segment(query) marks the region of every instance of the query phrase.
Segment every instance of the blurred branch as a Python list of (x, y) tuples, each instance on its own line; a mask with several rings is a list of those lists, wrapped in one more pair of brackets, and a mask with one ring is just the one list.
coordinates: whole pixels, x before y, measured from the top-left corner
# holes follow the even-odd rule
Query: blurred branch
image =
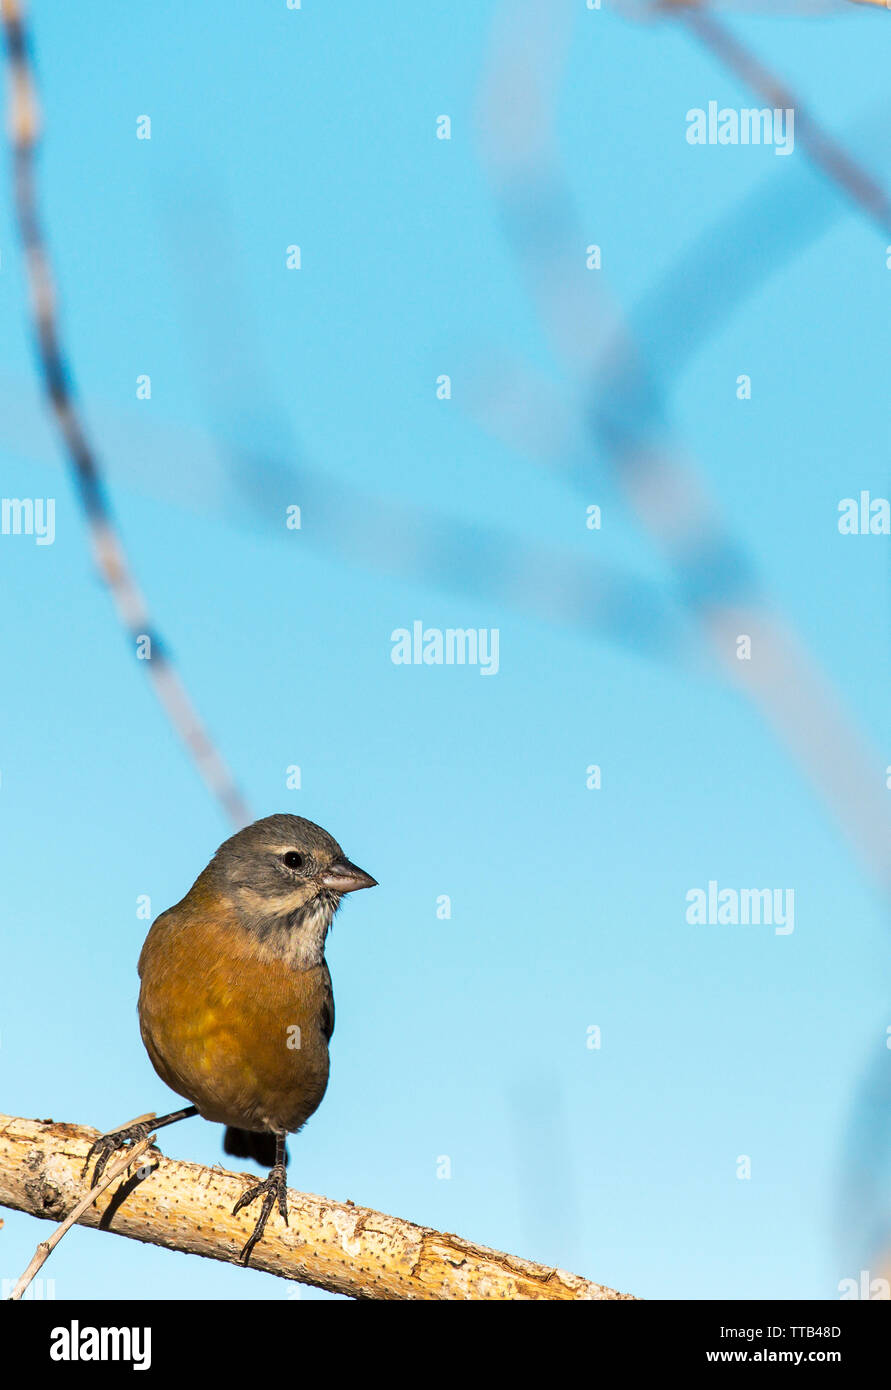
[[(361, 1207), (288, 1190), (289, 1226), (274, 1212), (252, 1259), (252, 1267), (354, 1298), (396, 1300), (625, 1300), (632, 1297), (572, 1274), (474, 1244), (459, 1237)], [(233, 1217), (232, 1208), (254, 1177), (166, 1158), (152, 1147), (137, 1172), (110, 1196), (104, 1195), (77, 1217), (78, 1224), (115, 1233), (168, 1248), (236, 1264), (256, 1216), (247, 1210)], [(97, 1132), (81, 1126), (0, 1115), (0, 1205), (57, 1222), (83, 1197), (81, 1167)]]
[[(728, 677), (762, 713), (836, 817), (886, 895), (891, 901), (891, 824), (881, 770), (886, 760), (870, 743), (791, 629), (772, 613), (747, 547), (737, 539), (671, 428), (668, 399), (648, 361), (646, 343), (639, 343), (600, 275), (586, 277), (579, 270), (579, 248), (586, 245), (585, 230), (558, 157), (555, 117), (561, 73), (570, 46), (554, 24), (551, 0), (524, 0), (523, 8), (506, 4), (493, 36), (493, 57), (482, 94), (483, 128), (490, 175), (505, 233), (519, 262), (552, 351), (575, 380), (592, 448), (581, 472), (574, 470), (569, 481), (588, 492), (605, 475), (672, 574), (676, 593), (699, 628), (705, 646)], [(740, 661), (737, 644), (741, 635), (750, 639), (750, 659)], [(535, 119), (513, 121), (515, 111), (532, 112)]]
[(54, 278), (38, 210), (34, 166), (40, 126), (39, 110), (20, 0), (0, 0), (0, 14), (6, 39), (10, 79), (9, 133), (12, 143), (16, 211), (23, 248), (43, 386), (57, 428), (65, 446), (89, 530), (98, 569), (111, 594), (121, 622), (134, 644), (146, 653), (145, 667), (165, 712), (209, 788), (237, 828), (252, 819), (229, 770), (202, 725), (198, 714), (150, 617), (131, 570), (109, 504), (101, 472), (74, 399), (68, 366), (59, 336)]
[[(651, 11), (702, 10), (715, 7), (707, 5), (703, 0), (652, 0), (650, 7)], [(842, 4), (853, 3), (891, 10), (891, 0), (841, 0)], [(743, 3), (738, 4), (740, 11), (758, 8), (761, 12), (774, 8), (774, 0), (763, 0), (761, 6), (748, 6)], [(793, 8), (788, 5), (776, 7), (780, 14), (800, 12), (808, 8), (802, 4)], [(819, 4), (815, 3), (812, 9), (818, 13), (823, 13), (832, 6), (828, 3)]]
[(886, 234), (891, 233), (891, 201), (886, 193), (819, 124), (790, 89), (756, 58), (721, 22), (698, 6), (671, 4), (679, 20), (730, 70), (763, 99), (776, 109), (795, 109), (795, 133), (810, 158), (865, 211), (877, 222)]

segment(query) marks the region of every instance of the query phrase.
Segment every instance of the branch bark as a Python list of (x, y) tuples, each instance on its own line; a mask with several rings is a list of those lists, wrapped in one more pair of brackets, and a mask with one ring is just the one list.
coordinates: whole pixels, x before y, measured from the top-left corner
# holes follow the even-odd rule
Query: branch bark
[[(613, 1300), (633, 1297), (581, 1277), (483, 1247), (455, 1236), (355, 1205), (288, 1190), (289, 1227), (275, 1211), (251, 1259), (251, 1267), (355, 1298), (430, 1300)], [(257, 1177), (166, 1158), (153, 1146), (120, 1186), (107, 1189), (76, 1223), (102, 1229), (152, 1244), (235, 1263), (256, 1217), (250, 1209), (232, 1216), (234, 1203)], [(80, 1172), (89, 1147), (98, 1132), (78, 1125), (0, 1115), (0, 1205), (58, 1222), (63, 1220), (85, 1193)]]

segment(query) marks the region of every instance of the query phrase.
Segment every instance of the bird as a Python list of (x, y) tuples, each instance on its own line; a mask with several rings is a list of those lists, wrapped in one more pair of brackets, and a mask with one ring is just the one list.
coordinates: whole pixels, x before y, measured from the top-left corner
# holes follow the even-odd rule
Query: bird
[(94, 1185), (114, 1152), (145, 1137), (156, 1129), (195, 1115), (225, 1125), (224, 1152), (236, 1157), (250, 1157), (271, 1170), (268, 1177), (238, 1198), (233, 1214), (262, 1197), (262, 1206), (254, 1230), (238, 1257), (246, 1266), (276, 1204), (287, 1225), (286, 1135), (298, 1132), (323, 1101), (329, 1078), (329, 1047), (335, 1019), (331, 978), (325, 958), (326, 938), (344, 894), (378, 885), (376, 880), (347, 859), (338, 842), (320, 826), (295, 814), (273, 814), (248, 825), (222, 843), (183, 899), (154, 920), (140, 953), (138, 1015), (143, 1044), (159, 1077), (191, 1105), (159, 1118), (143, 1120), (99, 1137), (89, 1149), (82, 1176), (94, 1161)]

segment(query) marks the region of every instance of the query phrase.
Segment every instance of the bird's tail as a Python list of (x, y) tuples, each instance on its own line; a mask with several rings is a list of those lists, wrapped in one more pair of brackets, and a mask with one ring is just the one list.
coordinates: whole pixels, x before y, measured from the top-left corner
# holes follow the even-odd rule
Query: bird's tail
[(269, 1132), (255, 1132), (233, 1127), (227, 1127), (224, 1135), (223, 1148), (225, 1153), (238, 1158), (251, 1158), (263, 1167), (272, 1168), (275, 1162), (275, 1154), (276, 1142), (275, 1135)]

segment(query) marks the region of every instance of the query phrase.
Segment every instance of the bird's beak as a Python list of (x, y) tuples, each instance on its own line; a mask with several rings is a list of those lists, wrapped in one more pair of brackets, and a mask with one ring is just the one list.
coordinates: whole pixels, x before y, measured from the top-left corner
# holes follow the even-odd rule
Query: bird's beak
[(348, 860), (342, 860), (331, 865), (321, 873), (319, 880), (322, 886), (338, 893), (342, 894), (370, 887), (377, 886), (377, 881)]

